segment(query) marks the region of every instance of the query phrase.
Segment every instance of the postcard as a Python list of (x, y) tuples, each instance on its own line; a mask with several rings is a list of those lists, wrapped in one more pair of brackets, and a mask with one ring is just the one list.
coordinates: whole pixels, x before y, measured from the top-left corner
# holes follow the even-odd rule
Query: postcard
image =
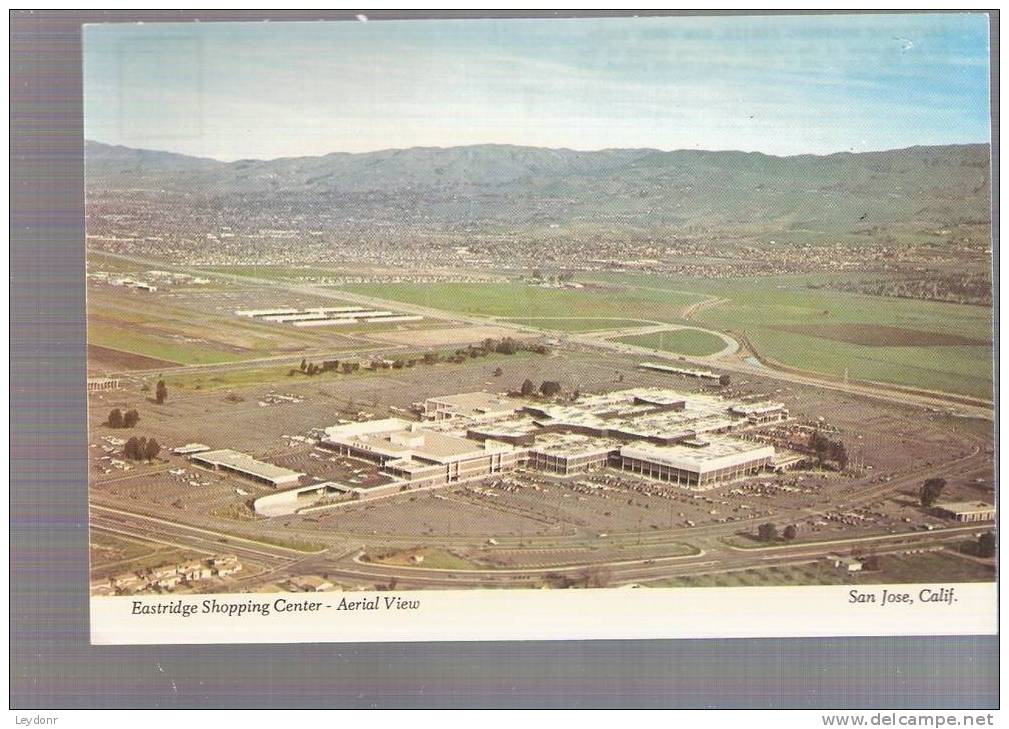
[(577, 18), (95, 24), (83, 28), (86, 217), (91, 637), (95, 644), (979, 634), (997, 633), (990, 63), (987, 14), (896, 14)]

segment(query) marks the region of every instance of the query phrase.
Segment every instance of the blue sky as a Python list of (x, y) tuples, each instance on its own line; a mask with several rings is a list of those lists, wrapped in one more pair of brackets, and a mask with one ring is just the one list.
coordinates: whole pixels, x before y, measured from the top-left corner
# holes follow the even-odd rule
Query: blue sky
[(588, 149), (623, 147), (737, 149), (775, 154), (824, 153), (981, 141), (989, 139), (988, 28), (985, 15), (948, 14), (775, 17), (408, 21), (91, 25), (84, 28), (84, 126), (87, 139), (224, 159), (269, 158), (407, 147), (497, 143)]

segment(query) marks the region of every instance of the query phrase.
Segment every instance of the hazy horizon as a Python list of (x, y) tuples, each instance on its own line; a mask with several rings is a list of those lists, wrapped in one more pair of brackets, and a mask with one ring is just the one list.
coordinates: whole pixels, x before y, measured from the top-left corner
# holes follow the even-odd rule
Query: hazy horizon
[(776, 156), (872, 151), (951, 144), (986, 143), (990, 140), (988, 17), (982, 13), (495, 20), (426, 20), (347, 22), (104, 24), (83, 28), (85, 138), (103, 143), (228, 161), (491, 144), (594, 151), (611, 148), (758, 152)]
[(314, 158), (332, 155), (362, 155), (413, 150), (430, 149), (446, 150), (461, 148), (486, 147), (506, 147), (587, 153), (623, 150), (637, 150), (663, 153), (686, 152), (757, 154), (765, 156), (784, 159), (803, 156), (826, 157), (837, 154), (856, 154), (876, 152), (892, 152), (919, 147), (965, 146), (972, 145), (990, 145), (990, 139), (985, 140), (932, 144), (914, 144), (901, 147), (889, 147), (877, 149), (864, 149), (853, 152), (844, 149), (829, 152), (815, 153), (775, 154), (754, 150), (734, 149), (730, 148), (718, 149), (685, 148), (663, 149), (652, 147), (607, 147), (595, 149), (580, 149), (572, 147), (547, 147), (497, 142), (490, 142), (442, 146), (430, 145), (417, 145), (409, 147), (388, 147), (357, 151), (335, 150), (313, 154), (272, 157), (238, 157), (231, 159), (224, 159), (190, 154), (171, 149), (161, 149), (150, 147), (134, 147), (85, 137), (84, 142), (96, 143), (111, 147), (118, 147), (140, 151), (180, 155), (198, 159), (206, 159), (227, 164), (242, 161), (252, 161), (267, 162), (285, 159)]

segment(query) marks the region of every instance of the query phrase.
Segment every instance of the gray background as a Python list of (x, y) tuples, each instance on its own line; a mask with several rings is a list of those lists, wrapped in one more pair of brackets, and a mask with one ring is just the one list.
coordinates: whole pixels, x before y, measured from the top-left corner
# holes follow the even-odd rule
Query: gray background
[[(82, 22), (351, 19), (353, 11), (183, 11), (111, 12), (11, 11), (11, 492), (11, 708), (356, 707), (514, 707), (993, 708), (998, 706), (998, 641), (991, 637), (381, 644), (93, 647), (88, 642), (88, 566), (83, 215), (80, 44)], [(425, 12), (426, 17), (510, 17), (511, 12)], [(992, 15), (993, 78), (998, 72), (998, 11)], [(563, 17), (586, 12), (522, 12), (523, 16)], [(370, 18), (415, 17), (405, 13), (367, 11)], [(660, 14), (652, 11), (602, 11), (593, 15)], [(993, 125), (994, 172), (997, 177), (997, 123)], [(740, 605), (740, 619), (762, 619)], [(998, 84), (993, 85), (992, 109), (998, 110)]]

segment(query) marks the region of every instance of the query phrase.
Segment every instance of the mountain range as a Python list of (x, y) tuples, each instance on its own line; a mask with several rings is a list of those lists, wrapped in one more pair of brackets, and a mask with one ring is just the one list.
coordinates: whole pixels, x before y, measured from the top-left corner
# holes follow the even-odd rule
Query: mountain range
[(988, 144), (921, 146), (889, 151), (782, 157), (735, 151), (624, 149), (582, 151), (501, 145), (397, 149), (365, 153), (335, 153), (322, 156), (227, 162), (86, 141), (86, 186), (90, 200), (140, 199), (165, 205), (174, 212), (246, 211), (254, 220), (316, 217), (334, 224), (420, 225), (451, 230), (466, 226), (637, 229), (763, 229), (858, 232), (880, 227), (931, 227), (990, 222), (990, 152)]

